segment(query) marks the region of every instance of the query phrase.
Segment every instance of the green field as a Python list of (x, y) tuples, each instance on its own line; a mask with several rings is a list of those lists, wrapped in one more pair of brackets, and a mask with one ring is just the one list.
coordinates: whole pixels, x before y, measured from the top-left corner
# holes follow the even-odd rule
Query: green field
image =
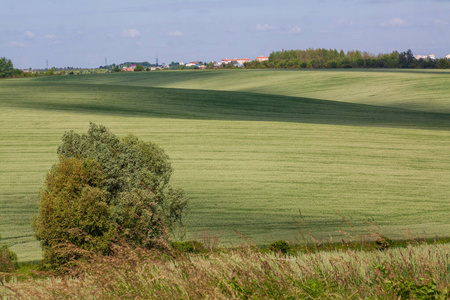
[[(40, 259), (40, 253), (30, 225), (32, 216), (36, 213), (39, 193), (47, 170), (57, 161), (56, 148), (66, 130), (86, 131), (90, 121), (105, 125), (120, 137), (130, 132), (145, 140), (156, 142), (169, 154), (174, 168), (173, 185), (184, 188), (191, 200), (186, 220), (190, 236), (217, 235), (226, 246), (238, 243), (242, 234), (261, 244), (283, 239), (295, 241), (301, 237), (297, 228), (318, 238), (340, 240), (340, 227), (355, 233), (366, 232), (371, 226), (368, 221), (379, 226), (383, 233), (392, 238), (415, 236), (450, 236), (450, 71), (341, 71), (221, 70), (217, 71), (190, 71), (127, 73), (0, 80), (0, 234), (23, 261)], [(347, 218), (354, 227), (347, 227), (337, 212)]]

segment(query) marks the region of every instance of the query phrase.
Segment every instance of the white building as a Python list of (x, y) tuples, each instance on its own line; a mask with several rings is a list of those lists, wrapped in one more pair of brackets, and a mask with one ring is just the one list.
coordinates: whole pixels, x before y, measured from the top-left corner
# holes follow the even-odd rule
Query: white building
[(245, 58), (241, 59), (233, 58), (235, 59), (222, 59), (222, 64), (226, 64), (230, 63), (235, 64), (242, 65), (246, 62), (250, 62), (251, 60), (249, 58)]
[(428, 55), (416, 55), (413, 57), (417, 59), (417, 60), (421, 59), (428, 60), (426, 59), (436, 60), (436, 58), (435, 54), (430, 54)]
[(191, 63), (186, 63), (185, 66), (188, 67), (197, 66), (200, 64), (197, 62), (189, 62)]
[(445, 56), (446, 59), (450, 59), (450, 54), (449, 54)]

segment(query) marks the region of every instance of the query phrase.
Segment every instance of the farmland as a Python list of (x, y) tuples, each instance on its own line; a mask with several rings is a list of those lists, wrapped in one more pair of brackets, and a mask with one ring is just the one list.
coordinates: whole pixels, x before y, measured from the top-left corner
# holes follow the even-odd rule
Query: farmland
[[(46, 173), (57, 160), (56, 148), (64, 131), (85, 132), (90, 122), (103, 124), (120, 136), (132, 133), (141, 138), (159, 144), (169, 155), (174, 168), (173, 185), (183, 188), (190, 197), (189, 213), (186, 217), (189, 238), (205, 235), (218, 235), (225, 245), (238, 244), (241, 234), (261, 244), (283, 239), (295, 241), (300, 238), (299, 229), (320, 239), (341, 239), (340, 227), (355, 234), (364, 233), (375, 225), (386, 235), (392, 238), (445, 235), (450, 231), (450, 131), (450, 71), (284, 71), (262, 70), (225, 70), (221, 71), (193, 71), (87, 75), (5, 80), (0, 81), (0, 234), (23, 261), (40, 259), (39, 245), (33, 238), (31, 219), (36, 212), (39, 193)], [(340, 215), (344, 216), (353, 227), (347, 227)]]

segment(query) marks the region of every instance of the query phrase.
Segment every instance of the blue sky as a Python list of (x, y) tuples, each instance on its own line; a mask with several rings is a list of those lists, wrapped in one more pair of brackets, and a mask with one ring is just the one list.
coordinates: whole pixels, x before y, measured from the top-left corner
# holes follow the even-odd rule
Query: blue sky
[(356, 49), (376, 54), (412, 49), (415, 54), (436, 54), (437, 58), (450, 54), (450, 0), (407, 1), (375, 0), (316, 0), (304, 1), (282, 0), (269, 1), (227, 0), (168, 0), (164, 1), (142, 0), (19, 0), (1, 0), (0, 11), (0, 57), (6, 57), (12, 60), (16, 68), (45, 68), (47, 58), (51, 67), (97, 67), (104, 64), (106, 56), (109, 63), (119, 63), (127, 61), (149, 61), (154, 63), (157, 55), (160, 63), (175, 61), (210, 61), (225, 58), (252, 58), (283, 49), (329, 48), (347, 51)]

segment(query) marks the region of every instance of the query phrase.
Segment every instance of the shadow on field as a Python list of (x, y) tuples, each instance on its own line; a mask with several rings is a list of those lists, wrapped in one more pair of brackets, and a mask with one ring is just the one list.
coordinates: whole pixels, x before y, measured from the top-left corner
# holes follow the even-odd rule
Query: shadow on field
[(44, 110), (55, 110), (86, 113), (144, 117), (158, 117), (183, 119), (216, 120), (262, 121), (359, 126), (372, 126), (441, 129), (446, 130), (450, 128), (450, 113), (436, 113), (378, 106), (307, 98), (240, 92), (144, 87), (119, 86), (84, 84), (48, 84), (28, 82), (14, 86), (21, 89), (19, 97), (15, 89), (8, 96), (8, 89), (4, 91), (4, 98), (0, 101), (0, 105), (29, 108)]

